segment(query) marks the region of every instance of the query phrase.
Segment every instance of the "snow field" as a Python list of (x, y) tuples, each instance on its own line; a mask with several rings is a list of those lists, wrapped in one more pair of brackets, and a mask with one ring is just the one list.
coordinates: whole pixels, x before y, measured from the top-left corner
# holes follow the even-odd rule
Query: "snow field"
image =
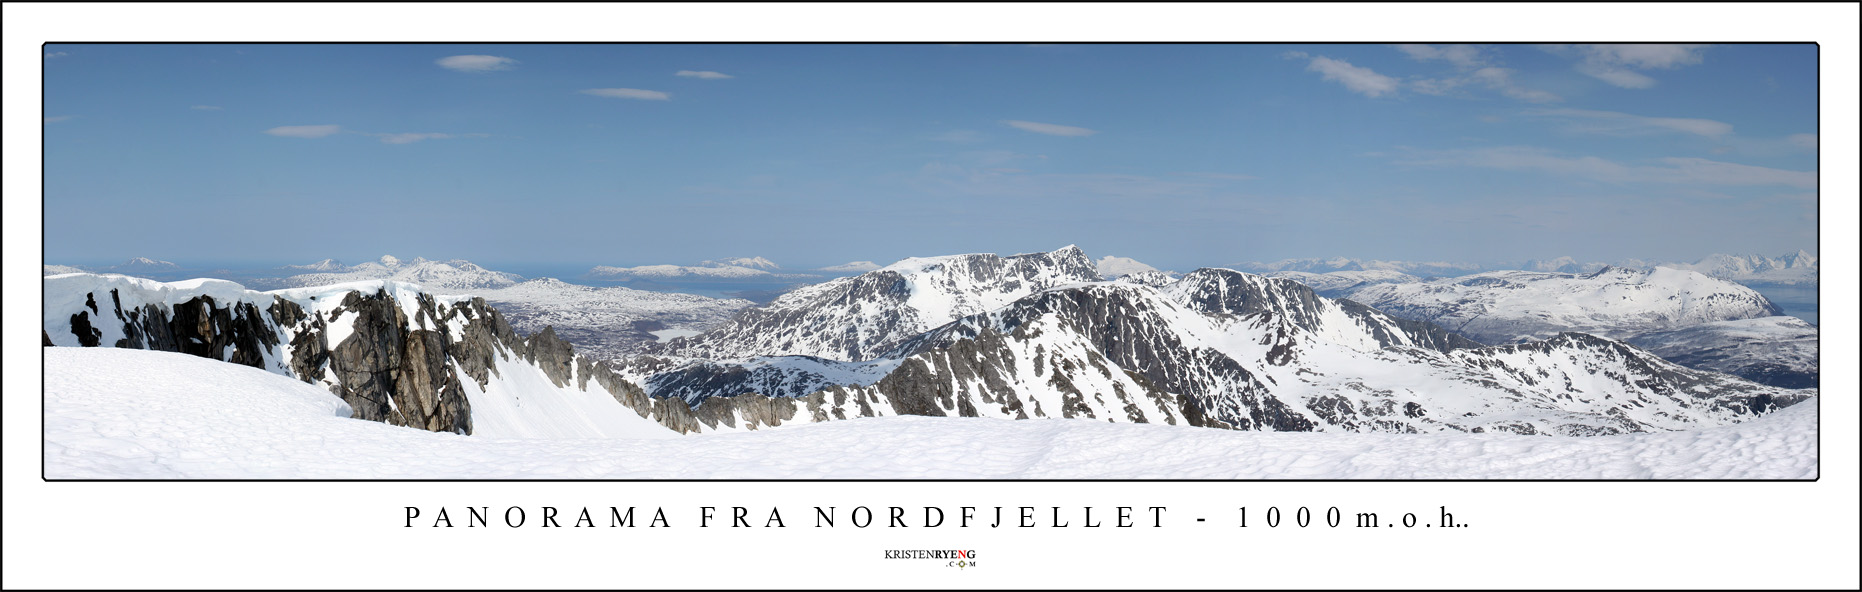
[(344, 479), (419, 478), (703, 479), (716, 478), (1254, 479), (1583, 478), (1620, 479), (1809, 479), (1817, 477), (1817, 403), (1815, 399), (1750, 422), (1701, 430), (1580, 438), (1555, 438), (1494, 434), (1380, 434), (1254, 433), (1149, 424), (1115, 424), (1098, 421), (907, 417), (855, 419), (756, 431), (659, 439), (527, 439), (441, 434), (348, 418), (349, 410), (339, 399), (316, 386), (259, 370), (175, 353), (107, 348), (46, 348), (45, 353), (45, 476), (52, 479), (295, 478)]

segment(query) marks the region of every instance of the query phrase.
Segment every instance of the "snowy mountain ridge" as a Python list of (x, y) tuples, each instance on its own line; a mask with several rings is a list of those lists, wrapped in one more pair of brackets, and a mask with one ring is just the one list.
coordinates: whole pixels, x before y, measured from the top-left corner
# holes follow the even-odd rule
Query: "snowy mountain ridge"
[(1431, 322), (1485, 343), (1503, 343), (1548, 338), (1569, 330), (1616, 338), (1707, 322), (1779, 315), (1781, 311), (1761, 295), (1749, 288), (1694, 272), (1660, 267), (1648, 270), (1608, 267), (1590, 274), (1518, 271), (1495, 271), (1422, 282), (1367, 285), (1348, 292), (1347, 297), (1399, 317)]
[(649, 350), (653, 354), (717, 360), (745, 360), (760, 356), (805, 355), (843, 361), (865, 360), (897, 343), (959, 317), (996, 308), (1050, 286), (1099, 280), (1094, 265), (1077, 246), (1069, 246), (1052, 252), (1015, 255), (977, 254), (908, 258), (878, 270), (796, 289), (765, 306), (746, 309), (729, 321), (694, 337), (682, 339)]
[[(453, 292), (479, 289), (508, 287), (522, 281), (523, 277), (512, 273), (492, 271), (465, 260), (433, 261), (418, 257), (411, 261), (404, 261), (391, 256), (383, 256), (379, 262), (367, 262), (335, 271), (301, 274), (283, 278), (283, 284), (292, 287), (312, 287), (351, 282), (378, 280), (413, 283), (432, 290)], [(316, 265), (334, 261), (327, 260)]]

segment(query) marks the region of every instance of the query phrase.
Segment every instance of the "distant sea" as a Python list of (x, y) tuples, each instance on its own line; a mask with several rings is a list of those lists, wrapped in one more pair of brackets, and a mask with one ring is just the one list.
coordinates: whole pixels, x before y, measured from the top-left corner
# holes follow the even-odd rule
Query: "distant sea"
[(1750, 288), (1759, 293), (1783, 310), (1786, 315), (1798, 317), (1813, 325), (1818, 325), (1818, 285), (1772, 284), (1745, 284)]

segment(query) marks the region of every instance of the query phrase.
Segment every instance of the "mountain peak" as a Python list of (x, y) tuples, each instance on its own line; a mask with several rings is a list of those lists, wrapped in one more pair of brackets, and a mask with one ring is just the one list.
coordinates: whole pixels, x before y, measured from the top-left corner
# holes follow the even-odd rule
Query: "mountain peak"
[(157, 268), (179, 268), (177, 264), (171, 262), (143, 257), (135, 257), (130, 259), (119, 267)]
[(779, 265), (768, 259), (759, 256), (757, 257), (736, 257), (702, 262), (701, 266), (728, 267), (740, 267), (764, 270), (773, 270), (780, 269)]

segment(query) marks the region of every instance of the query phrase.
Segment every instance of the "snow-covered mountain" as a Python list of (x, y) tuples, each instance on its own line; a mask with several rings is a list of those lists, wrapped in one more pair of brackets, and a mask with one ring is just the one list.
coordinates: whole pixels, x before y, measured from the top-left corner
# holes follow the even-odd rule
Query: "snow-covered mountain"
[(1628, 342), (1682, 365), (1732, 374), (1758, 383), (1791, 388), (1815, 388), (1819, 382), (1819, 357), (1818, 328), (1796, 317), (1772, 316), (1766, 317), (1704, 323), (1670, 331), (1660, 331), (1629, 337)]
[(525, 338), (517, 335), (498, 312), (479, 298), (433, 296), (410, 284), (380, 280), (258, 293), (221, 279), (164, 283), (131, 277), (79, 274), (44, 279), (46, 345), (126, 348), (176, 352), (265, 370), (315, 384), (338, 396), (357, 418), (434, 431), (517, 437), (600, 437), (640, 434), (643, 426), (659, 427), (624, 402), (630, 397), (645, 399), (638, 389), (601, 371), (547, 331)]
[(652, 399), (605, 364), (577, 353), (549, 327), (528, 336), (519, 336), (499, 311), (477, 296), (436, 296), (411, 283), (377, 280), (259, 292), (229, 281), (202, 279), (166, 283), (117, 275), (72, 274), (45, 278), (44, 346), (112, 347), (176, 352), (270, 371), (324, 387), (344, 401), (354, 417), (432, 431), (513, 437), (585, 438), (596, 437), (638, 437), (651, 424), (682, 433), (774, 427), (798, 418), (803, 422), (860, 416), (853, 403), (824, 404), (820, 398), (775, 400), (756, 394), (712, 398), (695, 407), (674, 399)]
[(767, 279), (774, 278), (775, 274), (765, 270), (729, 265), (705, 266), (647, 265), (632, 267), (595, 266), (585, 276), (590, 279), (604, 280), (653, 279), (659, 280), (696, 278), (703, 279)]
[(1313, 289), (1322, 296), (1331, 297), (1344, 297), (1354, 290), (1365, 286), (1386, 283), (1408, 283), (1421, 282), (1421, 278), (1395, 271), (1378, 269), (1373, 270), (1339, 271), (1323, 273), (1317, 273), (1294, 271), (1277, 271), (1264, 274), (1269, 277), (1288, 279), (1299, 282)]
[[(311, 264), (299, 265), (285, 265), (279, 269), (294, 271), (317, 272), (341, 272), (350, 268), (334, 258), (327, 258)], [(395, 260), (397, 265), (399, 260)]]
[(577, 346), (578, 350), (597, 359), (614, 359), (636, 351), (642, 345), (656, 340), (655, 332), (674, 331), (694, 334), (729, 319), (735, 312), (753, 303), (742, 299), (716, 299), (690, 294), (645, 291), (619, 287), (593, 287), (571, 284), (552, 278), (539, 278), (500, 288), (471, 290), (504, 313), (515, 330), (528, 334), (552, 327), (561, 338)]
[(1410, 275), (1431, 277), (1463, 275), (1483, 270), (1481, 265), (1471, 263), (1364, 260), (1341, 257), (1327, 259), (1311, 258), (1282, 260), (1270, 263), (1252, 262), (1236, 263), (1225, 267), (1255, 273), (1267, 273), (1283, 271), (1314, 273), (1320, 274), (1341, 271), (1359, 271), (1376, 270), (1396, 272)]
[(361, 281), (381, 280), (412, 283), (437, 293), (454, 293), (471, 290), (510, 287), (523, 279), (520, 275), (489, 270), (465, 260), (435, 261), (419, 258), (406, 262), (391, 256), (384, 256), (377, 262), (369, 262), (335, 271), (294, 275), (283, 279), (283, 284), (292, 287), (310, 287)]
[(1347, 297), (1399, 317), (1430, 322), (1487, 344), (1549, 338), (1563, 332), (1575, 331), (1616, 338), (1710, 322), (1779, 315), (1779, 309), (1758, 293), (1743, 286), (1690, 271), (1661, 268), (1646, 271), (1611, 267), (1589, 274), (1517, 271), (1496, 271), (1424, 282), (1368, 285), (1351, 291)]
[(1519, 270), (1578, 274), (1593, 273), (1608, 265), (1600, 262), (1582, 263), (1569, 256), (1564, 256), (1548, 260), (1528, 260), (1517, 266)]
[(854, 261), (848, 263), (820, 268), (817, 271), (832, 273), (862, 273), (875, 270), (883, 267), (872, 261)]
[[(1149, 272), (1160, 272), (1156, 268), (1130, 258), (1111, 256), (1107, 256), (1100, 259), (1095, 265), (1100, 278), (1108, 280), (1117, 279), (1124, 276)], [(1172, 275), (1168, 272), (1161, 272), (1167, 275)]]
[(771, 271), (780, 269), (779, 265), (763, 257), (736, 257), (712, 261), (701, 262), (701, 266), (718, 267), (739, 267)]
[(1746, 283), (1795, 284), (1815, 284), (1818, 280), (1818, 257), (1800, 249), (1798, 252), (1776, 257), (1769, 257), (1758, 255), (1736, 255), (1714, 254), (1692, 264), (1682, 263), (1668, 264), (1672, 267), (1694, 271), (1711, 276)]
[(181, 270), (180, 266), (171, 262), (142, 257), (134, 257), (122, 263), (104, 269), (103, 271), (110, 273), (129, 274), (170, 273)]
[(907, 259), (878, 270), (796, 289), (765, 306), (746, 309), (731, 320), (692, 338), (682, 339), (654, 348), (655, 354), (719, 360), (743, 360), (758, 356), (805, 355), (844, 361), (862, 361), (922, 332), (967, 315), (998, 308), (1046, 287), (1099, 280), (1092, 261), (1077, 247), (1071, 245), (1053, 252), (1016, 255), (975, 254)]
[(43, 275), (47, 276), (71, 273), (87, 273), (83, 269), (71, 266), (43, 264)]
[[(1349, 300), (1324, 299), (1298, 282), (1206, 268), (1160, 288), (1135, 282), (1060, 282), (924, 332), (884, 350), (869, 345), (858, 354), (763, 356), (739, 362), (648, 357), (629, 363), (624, 372), (645, 384), (650, 395), (698, 403), (748, 392), (796, 399), (802, 407), (833, 406), (838, 414), (854, 402), (860, 415), (952, 415), (1013, 418), (1085, 418), (1275, 431), (1508, 431), (1531, 434), (1588, 435), (1691, 428), (1739, 421), (1805, 400), (1815, 393), (1756, 385), (1733, 377), (1685, 368), (1616, 341), (1576, 333), (1518, 346), (1487, 348), (1427, 323), (1399, 319)], [(913, 307), (887, 306), (886, 291), (858, 290), (857, 286), (896, 287), (896, 294), (922, 294), (923, 279), (879, 275), (884, 269), (807, 300), (780, 302), (783, 314), (755, 317), (755, 307), (741, 315), (759, 323), (722, 327), (699, 337), (742, 346), (745, 336), (777, 336), (743, 349), (813, 346), (832, 354), (849, 342), (824, 341), (811, 327), (853, 328), (828, 335), (864, 345), (890, 340), (851, 341), (876, 319), (898, 318)], [(1065, 249), (1020, 263), (1037, 267), (1084, 267), (1083, 255)], [(960, 255), (941, 264), (963, 271), (989, 258)], [(933, 265), (915, 260), (896, 267), (924, 272)], [(689, 355), (694, 349), (677, 340), (668, 350)], [(1023, 274), (1052, 278), (1054, 270), (1022, 269)], [(876, 315), (850, 315), (848, 311), (882, 311)]]
[[(1169, 282), (1100, 281), (1095, 263), (1075, 246), (1050, 252), (1008, 256), (978, 254), (908, 259), (875, 271), (798, 290), (765, 307), (749, 308), (702, 334), (642, 348), (650, 353), (615, 366), (578, 355), (549, 326), (524, 338), (483, 297), (437, 296), (409, 284), (381, 281), (257, 293), (216, 279), (165, 284), (117, 276), (70, 275), (46, 278), (47, 345), (117, 346), (175, 351), (262, 368), (326, 387), (349, 404), (355, 417), (438, 431), (601, 436), (637, 428), (628, 415), (683, 433), (754, 429), (851, 418), (911, 415), (1094, 419), (1271, 431), (1429, 432), (1462, 431), (1582, 436), (1709, 427), (1746, 420), (1814, 398), (1815, 390), (1782, 389), (1679, 366), (1621, 342), (1575, 333), (1512, 346), (1484, 347), (1430, 323), (1402, 319), (1354, 301), (1322, 297), (1300, 282), (1208, 268)], [(550, 300), (571, 289), (540, 281), (510, 297)], [(1596, 289), (1602, 299), (1641, 302), (1666, 293)], [(1684, 300), (1719, 304), (1720, 296), (1688, 281)], [(1671, 285), (1670, 277), (1604, 283)]]
[[(1814, 479), (1818, 477), (1818, 407), (1815, 399), (1748, 422), (1698, 430), (1580, 438), (1541, 438), (1499, 433), (1353, 434), (1235, 432), (1158, 424), (1136, 425), (1083, 420), (1005, 421), (979, 418), (899, 417), (830, 422), (746, 433), (647, 439), (652, 431), (617, 439), (525, 439), (429, 433), (351, 419), (347, 404), (316, 386), (260, 370), (172, 353), (101, 348), (49, 348), (44, 355), (44, 477), (52, 479), (1272, 479)], [(901, 451), (948, 451), (937, 455)]]

